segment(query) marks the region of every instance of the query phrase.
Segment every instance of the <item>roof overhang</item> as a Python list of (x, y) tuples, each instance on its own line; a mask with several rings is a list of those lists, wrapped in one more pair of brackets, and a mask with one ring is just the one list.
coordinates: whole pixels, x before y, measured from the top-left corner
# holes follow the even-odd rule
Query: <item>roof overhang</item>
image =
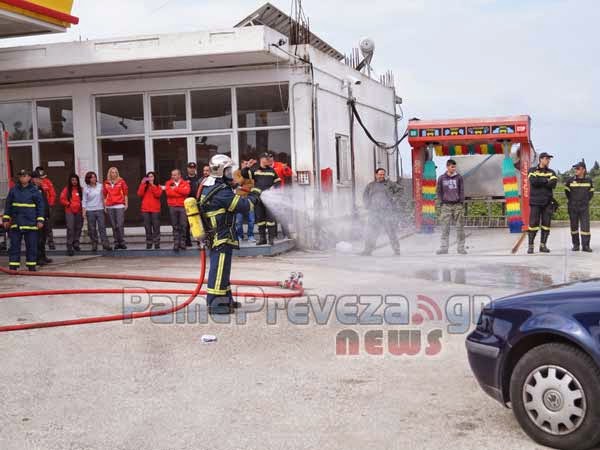
[(266, 27), (249, 27), (240, 29), (134, 37), (119, 39), (74, 42), (0, 49), (0, 88), (29, 84), (40, 84), (74, 82), (92, 79), (121, 77), (162, 76), (166, 74), (179, 74), (187, 71), (216, 70), (280, 64), (285, 64), (290, 58), (283, 52), (271, 51), (271, 42), (277, 42), (283, 35)]
[(0, 38), (15, 37), (40, 34), (57, 33), (66, 31), (72, 25), (78, 23), (79, 19), (71, 15), (71, 11), (73, 0), (0, 0)]

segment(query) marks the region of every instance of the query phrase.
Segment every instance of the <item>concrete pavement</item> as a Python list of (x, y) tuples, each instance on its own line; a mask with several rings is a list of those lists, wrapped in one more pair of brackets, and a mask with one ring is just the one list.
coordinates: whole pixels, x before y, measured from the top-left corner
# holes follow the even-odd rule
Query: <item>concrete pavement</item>
[[(429, 357), (423, 350), (416, 356), (394, 356), (385, 341), (383, 355), (369, 355), (363, 344), (366, 331), (414, 329), (446, 328), (446, 322), (425, 321), (421, 327), (368, 324), (348, 326), (333, 314), (325, 325), (318, 325), (312, 314), (308, 325), (293, 324), (283, 309), (285, 302), (278, 300), (260, 311), (247, 314), (247, 324), (157, 323), (144, 319), (131, 324), (115, 323), (0, 334), (0, 431), (0, 448), (5, 449), (329, 449), (539, 449), (520, 429), (510, 411), (484, 395), (471, 374), (464, 349), (464, 334), (443, 336), (439, 353)], [(591, 255), (568, 252), (569, 229), (556, 229), (550, 239), (551, 255), (509, 254), (516, 237), (503, 230), (473, 230), (468, 239), (468, 255), (434, 256), (440, 236), (412, 236), (402, 242), (402, 256), (394, 257), (388, 246), (368, 258), (350, 254), (293, 252), (278, 257), (234, 259), (234, 279), (283, 279), (292, 271), (303, 271), (308, 294), (326, 305), (344, 295), (403, 295), (414, 305), (419, 295), (431, 298), (444, 310), (447, 299), (454, 295), (500, 296), (571, 280), (600, 276), (600, 251)], [(0, 301), (0, 316), (2, 324), (116, 313), (123, 307), (123, 297), (42, 298)], [(199, 264), (195, 257), (140, 259), (102, 258), (61, 260), (51, 270), (196, 276)], [(0, 275), (1, 291), (99, 286), (99, 281), (40, 278), (16, 278)], [(359, 356), (336, 355), (336, 336), (340, 331), (351, 329), (362, 338)], [(200, 343), (202, 334), (215, 334), (219, 340), (213, 344)], [(110, 286), (143, 287), (138, 283), (114, 282)], [(302, 302), (292, 302), (289, 306), (300, 312)], [(258, 309), (250, 300), (243, 309)], [(272, 314), (277, 315), (277, 324), (268, 324)]]

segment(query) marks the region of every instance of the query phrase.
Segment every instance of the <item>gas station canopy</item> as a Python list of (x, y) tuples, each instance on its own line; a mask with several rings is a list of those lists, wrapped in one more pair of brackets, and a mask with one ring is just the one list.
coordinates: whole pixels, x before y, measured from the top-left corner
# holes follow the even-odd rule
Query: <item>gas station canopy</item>
[(39, 34), (57, 33), (66, 31), (70, 26), (78, 23), (79, 19), (71, 15), (73, 0), (0, 0), (0, 38), (16, 37)]

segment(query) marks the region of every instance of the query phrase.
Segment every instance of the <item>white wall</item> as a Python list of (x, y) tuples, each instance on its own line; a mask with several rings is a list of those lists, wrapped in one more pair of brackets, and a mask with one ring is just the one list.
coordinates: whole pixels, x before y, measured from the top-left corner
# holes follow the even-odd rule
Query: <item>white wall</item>
[[(360, 80), (361, 84), (352, 86), (353, 95), (357, 102), (357, 109), (363, 121), (375, 139), (391, 144), (395, 142), (395, 101), (393, 89), (388, 88), (347, 66), (311, 48), (311, 60), (315, 66), (315, 82), (319, 84), (318, 107), (320, 158), (320, 165), (322, 169), (329, 167), (334, 170), (334, 181), (336, 177), (336, 134), (349, 135), (349, 117), (347, 101), (348, 90), (342, 86), (343, 81), (351, 78)], [(374, 179), (374, 145), (368, 138), (356, 120), (354, 130), (355, 167), (358, 205), (360, 205), (364, 187)], [(396, 178), (395, 156), (388, 156), (389, 177)], [(338, 196), (347, 198), (348, 187), (335, 186), (335, 191)]]

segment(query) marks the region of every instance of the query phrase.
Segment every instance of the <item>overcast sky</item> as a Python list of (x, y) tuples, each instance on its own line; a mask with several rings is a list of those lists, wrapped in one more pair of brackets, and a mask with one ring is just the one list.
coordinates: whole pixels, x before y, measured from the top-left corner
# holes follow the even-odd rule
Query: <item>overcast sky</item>
[[(373, 65), (376, 71), (394, 70), (398, 95), (403, 96), (405, 116), (432, 119), (525, 114), (532, 115), (533, 141), (538, 151), (547, 151), (556, 155), (555, 166), (563, 171), (582, 156), (590, 163), (600, 158), (599, 144), (600, 130), (600, 2), (595, 0), (350, 0), (304, 0), (303, 5), (314, 32), (342, 52), (348, 52), (364, 36), (371, 36), (377, 44)], [(64, 35), (6, 40), (0, 41), (0, 46), (68, 40), (225, 28), (229, 28), (265, 2), (254, 0), (103, 0), (98, 8), (98, 2), (75, 0), (74, 14), (80, 17), (80, 24)], [(273, 0), (274, 4), (287, 13), (290, 8), (290, 0)], [(404, 160), (410, 159), (407, 145), (402, 150)]]

